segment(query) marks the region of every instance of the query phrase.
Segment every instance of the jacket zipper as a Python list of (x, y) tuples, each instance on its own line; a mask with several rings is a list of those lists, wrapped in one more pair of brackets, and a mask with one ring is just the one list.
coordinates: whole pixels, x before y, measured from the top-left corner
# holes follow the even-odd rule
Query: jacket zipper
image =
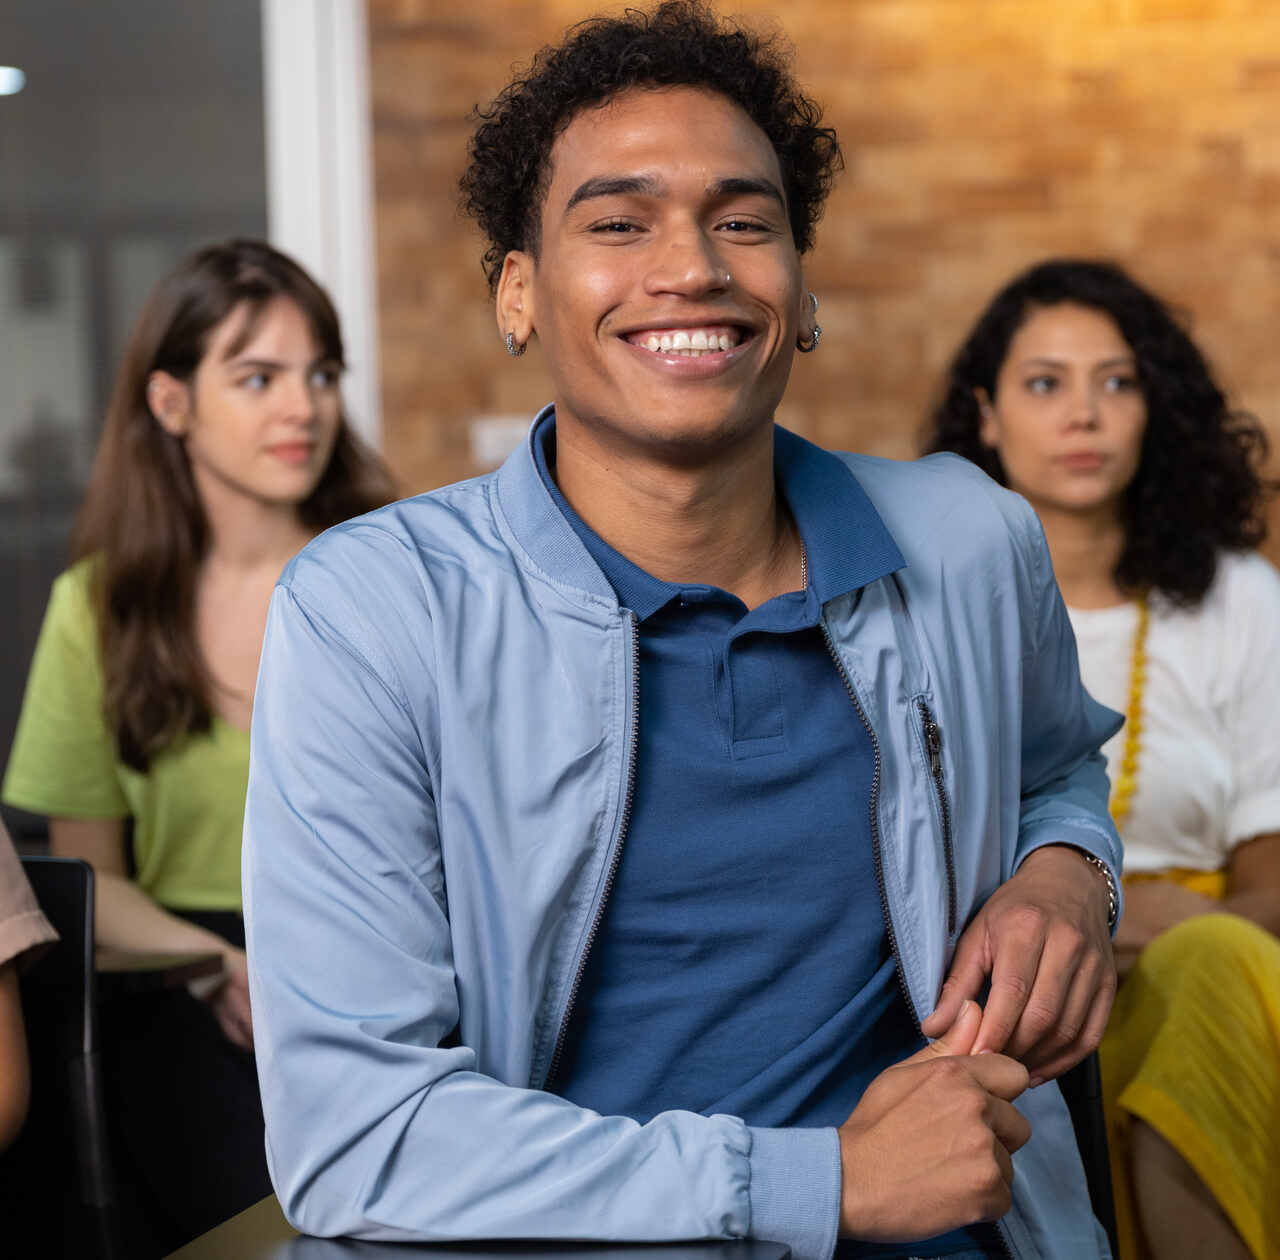
[(885, 925), (900, 990), (918, 1034), (921, 1022), (907, 985), (899, 953), (885, 886), (877, 811), (882, 769), (881, 751), (877, 737), (860, 703), (843, 662), (840, 658), (825, 620), (820, 624), (824, 640), (855, 710), (867, 733), (873, 749), (873, 777), (870, 792), (870, 826), (873, 848), (873, 857), (883, 921)]
[(593, 920), (574, 977), (542, 1089), (552, 1088), (566, 1041), (573, 1011), (584, 976), (591, 949), (598, 935), (604, 913), (618, 870), (631, 816), (634, 795), (638, 744), (639, 690), (639, 648), (638, 623), (634, 613), (628, 612), (631, 641), (631, 723), (624, 800), (616, 844)]
[[(870, 824), (873, 846), (873, 854), (883, 921), (885, 925), (901, 993), (918, 1034), (923, 1037), (920, 1019), (906, 983), (885, 888), (877, 810), (882, 764), (879, 742), (853, 687), (847, 671), (836, 649), (827, 624), (823, 619), (821, 626), (823, 637), (855, 710), (867, 733), (873, 749), (874, 766), (870, 797)], [(1008, 1260), (1016, 1260), (1015, 1253), (1002, 1225), (995, 1221), (995, 1234)], [(947, 855), (949, 879), (953, 879), (950, 864), (951, 853), (948, 839)]]
[(926, 748), (941, 818), (948, 899), (948, 936), (954, 936), (956, 928), (957, 906), (956, 878), (953, 852), (951, 815), (946, 791), (941, 756), (942, 732), (925, 700), (919, 699), (917, 703), (922, 723)]

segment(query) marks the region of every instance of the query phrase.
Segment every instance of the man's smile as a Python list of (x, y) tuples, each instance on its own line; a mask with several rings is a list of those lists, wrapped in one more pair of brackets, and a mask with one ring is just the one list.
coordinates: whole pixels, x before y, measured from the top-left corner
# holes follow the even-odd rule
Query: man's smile
[(624, 334), (624, 339), (653, 353), (677, 354), (689, 357), (700, 357), (731, 349), (747, 338), (744, 330), (728, 325), (708, 325), (692, 328), (686, 327), (639, 330)]

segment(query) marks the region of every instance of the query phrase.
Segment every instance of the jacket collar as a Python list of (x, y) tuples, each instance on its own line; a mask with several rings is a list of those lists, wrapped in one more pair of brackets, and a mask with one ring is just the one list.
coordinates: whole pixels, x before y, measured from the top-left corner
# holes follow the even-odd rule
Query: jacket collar
[[(845, 462), (789, 431), (775, 425), (775, 464), (780, 488), (798, 524), (809, 556), (811, 583), (822, 604), (905, 566), (905, 560), (878, 511)], [(618, 608), (618, 595), (539, 472), (537, 450), (543, 425), (554, 423), (554, 406), (549, 404), (534, 418), (525, 439), (496, 473), (497, 499), (511, 529), (535, 566), (558, 583), (574, 588)]]

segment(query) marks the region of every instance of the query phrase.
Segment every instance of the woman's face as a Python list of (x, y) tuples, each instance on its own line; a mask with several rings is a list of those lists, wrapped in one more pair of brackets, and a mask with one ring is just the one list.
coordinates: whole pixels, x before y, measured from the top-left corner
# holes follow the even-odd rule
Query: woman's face
[(560, 423), (580, 425), (603, 441), (637, 444), (692, 456), (771, 419), (787, 381), (806, 301), (799, 259), (791, 234), (778, 160), (770, 142), (741, 109), (717, 93), (686, 87), (631, 90), (574, 118), (555, 142), (542, 214), (539, 254), (509, 254), (499, 290), (499, 329), (534, 330), (550, 365)]
[(250, 307), (239, 304), (211, 332), (205, 352), (190, 384), (173, 391), (173, 378), (155, 372), (149, 395), (153, 410), (164, 427), (183, 436), (196, 483), (206, 503), (224, 500), (228, 493), (271, 506), (296, 506), (308, 498), (318, 484), (331, 456), (340, 421), (339, 365), (325, 358), (303, 309), (291, 299), (280, 295), (264, 306), (251, 333), (243, 338)]
[(1009, 485), (1039, 510), (1094, 513), (1115, 511), (1138, 466), (1147, 413), (1134, 354), (1110, 315), (1072, 302), (1034, 309), (1014, 335), (997, 378), (994, 400), (979, 390), (982, 441), (998, 452)]

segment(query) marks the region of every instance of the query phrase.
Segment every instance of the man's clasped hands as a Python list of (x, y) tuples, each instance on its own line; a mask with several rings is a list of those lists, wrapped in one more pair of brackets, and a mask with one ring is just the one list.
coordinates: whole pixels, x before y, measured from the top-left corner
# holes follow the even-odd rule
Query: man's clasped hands
[[(1025, 1090), (1057, 1077), (1093, 1051), (1101, 1040), (1116, 988), (1105, 885), (1100, 873), (1071, 848), (1050, 845), (1034, 851), (990, 898), (961, 935), (936, 1008), (921, 1025), (932, 1043), (875, 1078), (839, 1132), (843, 1170), (841, 1234), (873, 1241), (930, 1236), (981, 1220), (996, 1220), (1010, 1209), (1013, 1177), (1012, 1154), (1030, 1139), (1030, 1124), (1012, 1104)], [(990, 981), (984, 1006), (975, 1000)]]

